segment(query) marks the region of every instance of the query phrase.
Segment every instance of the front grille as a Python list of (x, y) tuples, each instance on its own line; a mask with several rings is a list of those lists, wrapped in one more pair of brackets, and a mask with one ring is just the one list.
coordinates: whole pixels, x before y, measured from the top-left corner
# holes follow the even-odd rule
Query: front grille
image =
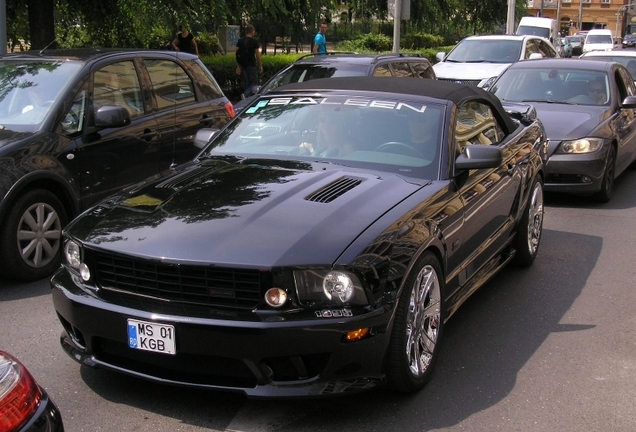
[(225, 386), (247, 388), (254, 388), (257, 383), (256, 377), (243, 361), (229, 358), (205, 355), (181, 353), (174, 355), (157, 354), (157, 353), (131, 349), (124, 343), (101, 338), (95, 338), (93, 345), (95, 356), (98, 360), (117, 367), (162, 379), (188, 384)]
[(168, 264), (136, 258), (97, 252), (93, 256), (97, 285), (107, 291), (112, 291), (110, 298), (116, 293), (130, 294), (149, 301), (158, 300), (173, 306), (187, 306), (194, 309), (198, 306), (232, 308), (246, 310), (254, 309), (258, 304), (260, 298), (261, 284), (266, 273), (258, 270), (225, 268)]
[(478, 86), (478, 84), (482, 81), (480, 80), (463, 80), (459, 79), (443, 78), (438, 78), (438, 80), (443, 81), (453, 82), (461, 84), (463, 84), (471, 86)]

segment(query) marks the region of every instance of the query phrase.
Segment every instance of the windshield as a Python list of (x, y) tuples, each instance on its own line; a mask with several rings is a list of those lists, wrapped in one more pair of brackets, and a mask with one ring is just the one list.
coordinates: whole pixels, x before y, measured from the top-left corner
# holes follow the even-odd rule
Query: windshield
[(376, 99), (359, 96), (315, 96), (294, 96), (264, 98), (249, 107), (213, 140), (200, 157), (213, 157), (219, 155), (235, 155), (241, 157), (276, 159), (289, 159), (322, 162), (397, 173), (420, 178), (437, 179), (442, 141), (443, 106), (405, 100)]
[(517, 32), (518, 35), (534, 35), (546, 38), (546, 39), (550, 39), (550, 29), (545, 27), (541, 27), (531, 26), (523, 25), (525, 26), (519, 26)]
[(499, 39), (495, 40), (465, 39), (458, 44), (449, 54), (444, 61), (457, 62), (481, 62), (504, 63), (511, 63), (519, 60), (521, 56), (522, 42), (519, 40), (509, 40)]
[(0, 60), (0, 123), (4, 128), (25, 131), (33, 131), (37, 130), (46, 117), (51, 107), (62, 91), (81, 67), (79, 63), (60, 62), (24, 61)]
[(589, 105), (606, 105), (609, 101), (609, 78), (605, 72), (583, 70), (574, 68), (551, 69), (547, 68), (513, 68), (504, 72), (490, 90), (500, 99), (507, 102), (538, 102)]
[(261, 88), (260, 93), (265, 94), (282, 85), (293, 83), (302, 82), (314, 79), (350, 76), (367, 76), (368, 65), (352, 64), (343, 64), (337, 66), (331, 65), (299, 64), (293, 66), (277, 75)]
[(588, 35), (586, 40), (585, 43), (588, 44), (613, 44), (613, 41), (611, 35)]

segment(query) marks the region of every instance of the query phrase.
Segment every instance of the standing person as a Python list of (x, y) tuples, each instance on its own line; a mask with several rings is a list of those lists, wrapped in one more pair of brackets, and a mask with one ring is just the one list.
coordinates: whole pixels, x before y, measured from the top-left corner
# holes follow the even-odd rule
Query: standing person
[(242, 97), (243, 99), (252, 95), (254, 87), (258, 85), (258, 74), (263, 72), (261, 55), (259, 42), (254, 38), (255, 34), (255, 27), (247, 24), (245, 36), (237, 41), (236, 48), (237, 46), (236, 56), (237, 64), (236, 73), (242, 75), (245, 87)]
[(315, 54), (322, 55), (326, 55), (327, 51), (326, 43), (326, 33), (328, 26), (327, 22), (325, 21), (321, 23), (319, 32), (316, 35), (314, 39), (312, 51)]
[(190, 33), (187, 25), (184, 24), (179, 27), (180, 32), (177, 36), (172, 43), (174, 50), (179, 51), (195, 54), (198, 56), (199, 54), (197, 45), (193, 35)]

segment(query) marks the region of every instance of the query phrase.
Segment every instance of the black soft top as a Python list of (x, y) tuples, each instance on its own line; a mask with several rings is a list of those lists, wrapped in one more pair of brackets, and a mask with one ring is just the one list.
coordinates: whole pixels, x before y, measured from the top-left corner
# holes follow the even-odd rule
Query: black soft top
[(444, 81), (428, 79), (385, 77), (339, 77), (335, 78), (316, 79), (303, 82), (284, 85), (267, 94), (268, 97), (280, 92), (293, 91), (351, 90), (356, 91), (367, 91), (411, 95), (451, 101), (455, 105), (460, 105), (469, 100), (478, 100), (485, 101), (494, 108), (494, 113), (505, 126), (505, 133), (508, 134), (515, 130), (518, 126), (505, 111), (499, 99), (493, 94), (478, 87)]

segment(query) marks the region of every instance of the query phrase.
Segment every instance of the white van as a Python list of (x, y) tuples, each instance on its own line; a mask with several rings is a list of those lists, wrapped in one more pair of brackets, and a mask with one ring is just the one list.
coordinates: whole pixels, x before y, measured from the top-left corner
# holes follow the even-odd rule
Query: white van
[(550, 42), (554, 43), (559, 35), (558, 32), (558, 22), (554, 19), (542, 17), (528, 17), (522, 17), (517, 28), (516, 34), (521, 35), (532, 35), (544, 37), (546, 39), (550, 40)]
[(582, 51), (584, 53), (592, 51), (612, 51), (614, 48), (614, 42), (611, 30), (605, 29), (593, 29), (588, 31), (584, 44)]

